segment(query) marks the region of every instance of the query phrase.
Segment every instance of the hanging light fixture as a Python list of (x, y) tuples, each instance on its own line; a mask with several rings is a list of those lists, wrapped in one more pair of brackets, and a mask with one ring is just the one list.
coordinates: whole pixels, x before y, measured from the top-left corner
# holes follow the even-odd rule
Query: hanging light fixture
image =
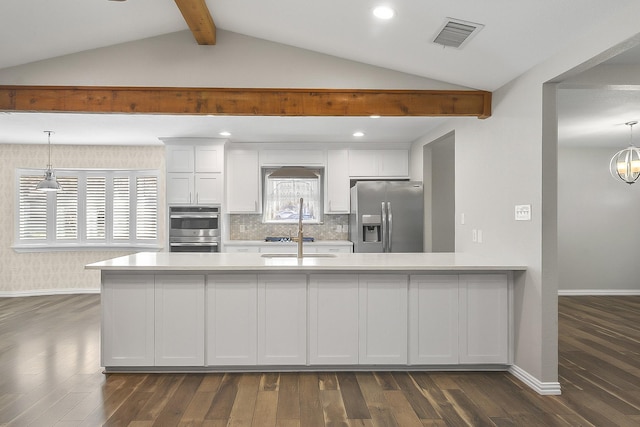
[(618, 178), (629, 184), (635, 183), (640, 177), (640, 150), (633, 145), (633, 126), (637, 124), (637, 120), (624, 123), (630, 127), (630, 146), (620, 151), (613, 156), (610, 162), (610, 173), (614, 178)]
[(42, 191), (58, 191), (63, 189), (57, 180), (52, 169), (51, 160), (51, 144), (50, 137), (53, 131), (44, 131), (48, 136), (48, 146), (49, 150), (48, 159), (49, 159), (44, 179), (37, 185), (36, 189)]

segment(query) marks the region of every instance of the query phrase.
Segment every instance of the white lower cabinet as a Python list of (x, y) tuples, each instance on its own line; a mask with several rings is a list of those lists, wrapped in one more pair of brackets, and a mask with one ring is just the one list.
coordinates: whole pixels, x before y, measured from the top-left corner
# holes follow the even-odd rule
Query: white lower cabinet
[(101, 294), (102, 317), (101, 328), (101, 366), (154, 366), (154, 275), (117, 275), (107, 275), (103, 278)]
[(407, 285), (408, 279), (407, 275), (359, 275), (359, 364), (407, 364)]
[(207, 326), (206, 330), (207, 354), (207, 365), (255, 365), (257, 361), (257, 275), (207, 275), (207, 305)]
[(303, 274), (273, 274), (273, 275), (258, 275), (258, 365), (306, 365), (307, 359), (307, 276)]
[(493, 364), (500, 363), (505, 364), (509, 362), (509, 304), (508, 281), (507, 274), (459, 275), (459, 296), (460, 326), (459, 337), (460, 351), (459, 364)]
[(155, 282), (155, 366), (204, 366), (204, 328), (205, 322), (204, 279), (203, 275), (168, 274), (164, 275), (156, 275)]
[(358, 339), (359, 335), (358, 316), (358, 276), (354, 274), (336, 275), (319, 274), (310, 276), (309, 283), (309, 363), (313, 365), (358, 364)]
[(458, 275), (414, 275), (410, 277), (409, 294), (409, 364), (415, 365), (444, 364), (458, 364)]
[(404, 274), (310, 273), (219, 273), (203, 274), (145, 274), (103, 273), (102, 294), (102, 337), (101, 360), (104, 367), (171, 366), (175, 367), (236, 366), (415, 365), (509, 365), (511, 340), (510, 283), (509, 274)]

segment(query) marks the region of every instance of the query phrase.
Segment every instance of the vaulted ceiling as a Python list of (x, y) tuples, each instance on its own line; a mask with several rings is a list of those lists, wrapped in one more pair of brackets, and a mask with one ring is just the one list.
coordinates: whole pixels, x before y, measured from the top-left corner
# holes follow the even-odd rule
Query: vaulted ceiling
[[(305, 0), (206, 0), (216, 28), (258, 38), (474, 89), (493, 91), (588, 33), (592, 27), (618, 9), (637, 0), (537, 0), (533, 1), (491, 0), (436, 0), (426, 1), (404, 0), (379, 1)], [(189, 2), (182, 0), (79, 1), (75, 0), (22, 0), (0, 2), (0, 69), (60, 56), (188, 29), (187, 22), (176, 4)], [(296, 140), (331, 141), (344, 136), (321, 135), (328, 128), (326, 120), (309, 120), (309, 129), (301, 120), (289, 124), (295, 131), (293, 137), (277, 133), (284, 127), (264, 119), (251, 131), (262, 134), (262, 140)], [(445, 48), (431, 42), (447, 18), (455, 18), (485, 25), (463, 49)], [(424, 118), (388, 119), (394, 139), (409, 142), (427, 131), (441, 119)], [(0, 123), (17, 134), (26, 125), (22, 122), (36, 118), (44, 127), (48, 117), (10, 115), (0, 115)], [(376, 20), (371, 12), (381, 2), (394, 8), (397, 16), (387, 21)], [(174, 124), (175, 128), (200, 126), (192, 116), (166, 120), (162, 125)], [(355, 125), (345, 120), (329, 119), (340, 131), (349, 132)], [(125, 117), (115, 125), (127, 128), (132, 118)], [(151, 128), (159, 124), (147, 119)], [(260, 136), (246, 135), (245, 141)], [(69, 126), (79, 117), (71, 116)], [(211, 123), (201, 124), (211, 131)], [(149, 134), (139, 139), (148, 141)], [(0, 134), (0, 142), (8, 141)], [(143, 120), (138, 131), (146, 126)]]

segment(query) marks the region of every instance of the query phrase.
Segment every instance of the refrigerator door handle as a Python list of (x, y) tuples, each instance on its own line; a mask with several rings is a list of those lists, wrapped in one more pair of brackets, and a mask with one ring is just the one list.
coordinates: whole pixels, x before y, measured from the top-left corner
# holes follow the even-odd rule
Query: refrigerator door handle
[(392, 252), (392, 246), (393, 224), (393, 216), (392, 212), (391, 203), (387, 201), (387, 211), (388, 231), (387, 248), (387, 252)]
[(387, 238), (387, 217), (386, 204), (383, 200), (383, 202), (381, 202), (381, 225), (382, 231), (381, 229), (382, 235), (382, 252), (388, 252), (387, 247), (388, 243)]

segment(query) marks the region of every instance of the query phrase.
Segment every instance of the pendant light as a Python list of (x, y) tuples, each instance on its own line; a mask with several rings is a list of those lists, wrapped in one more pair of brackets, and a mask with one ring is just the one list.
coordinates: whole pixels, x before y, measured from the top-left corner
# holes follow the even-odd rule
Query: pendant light
[(620, 151), (613, 156), (610, 162), (610, 173), (614, 178), (618, 178), (628, 184), (634, 184), (640, 177), (640, 150), (633, 145), (633, 126), (637, 124), (637, 120), (624, 123), (630, 127), (630, 146)]
[(48, 159), (49, 159), (44, 179), (37, 185), (36, 189), (40, 191), (56, 191), (63, 190), (61, 186), (58, 182), (56, 178), (52, 169), (51, 160), (51, 144), (50, 137), (53, 131), (44, 131), (48, 136), (48, 146), (49, 150)]

